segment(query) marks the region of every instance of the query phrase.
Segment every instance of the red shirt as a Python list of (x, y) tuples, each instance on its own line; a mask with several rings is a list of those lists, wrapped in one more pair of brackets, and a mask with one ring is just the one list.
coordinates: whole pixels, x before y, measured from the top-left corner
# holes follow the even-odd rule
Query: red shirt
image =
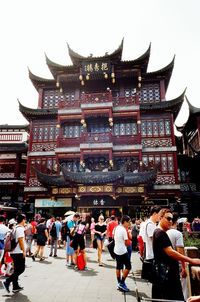
[(109, 222), (107, 226), (107, 234), (109, 238), (113, 238), (113, 232), (114, 228), (118, 225), (118, 222), (114, 220), (113, 220)]

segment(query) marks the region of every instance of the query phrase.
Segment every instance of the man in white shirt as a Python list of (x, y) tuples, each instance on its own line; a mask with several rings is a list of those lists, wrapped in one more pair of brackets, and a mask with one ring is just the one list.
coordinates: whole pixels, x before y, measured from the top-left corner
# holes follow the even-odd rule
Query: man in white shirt
[(25, 240), (24, 227), (26, 220), (26, 216), (23, 214), (19, 214), (17, 217), (17, 222), (15, 236), (17, 244), (15, 248), (12, 252), (10, 252), (13, 259), (14, 265), (14, 270), (13, 274), (4, 281), (3, 279), (2, 284), (3, 286), (9, 294), (10, 290), (9, 287), (11, 282), (12, 284), (13, 282), (13, 293), (19, 292), (19, 291), (23, 290), (23, 287), (20, 287), (18, 283), (18, 277), (24, 272), (25, 268), (25, 263), (26, 251)]
[(6, 236), (6, 235), (9, 231), (9, 229), (6, 225), (5, 227), (4, 221), (4, 219), (5, 221), (4, 216), (0, 216), (0, 275), (2, 274), (1, 269), (1, 265), (2, 265), (1, 263), (3, 258), (4, 252), (4, 240)]
[(128, 242), (128, 235), (127, 230), (131, 221), (129, 216), (124, 215), (121, 220), (121, 224), (116, 227), (114, 231), (114, 238), (115, 244), (114, 251), (116, 258), (116, 275), (118, 283), (118, 289), (119, 289), (125, 292), (129, 291), (125, 283), (126, 278), (128, 274), (131, 269), (131, 265), (127, 250)]
[(144, 259), (148, 260), (152, 260), (154, 257), (152, 242), (153, 242), (153, 234), (156, 227), (157, 222), (159, 222), (160, 215), (159, 214), (159, 213), (161, 209), (159, 206), (152, 206), (150, 210), (150, 217), (147, 221), (144, 230), (144, 237), (143, 239), (145, 243)]

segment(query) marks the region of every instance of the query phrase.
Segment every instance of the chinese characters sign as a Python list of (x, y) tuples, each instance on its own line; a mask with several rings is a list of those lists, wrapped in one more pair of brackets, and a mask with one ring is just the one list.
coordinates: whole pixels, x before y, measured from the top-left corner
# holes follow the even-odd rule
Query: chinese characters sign
[(82, 73), (83, 75), (90, 74), (99, 74), (110, 73), (111, 71), (111, 66), (109, 61), (87, 61), (82, 63)]
[(93, 201), (93, 205), (96, 206), (100, 205), (98, 206), (104, 206), (106, 202), (104, 199), (99, 200), (95, 199)]

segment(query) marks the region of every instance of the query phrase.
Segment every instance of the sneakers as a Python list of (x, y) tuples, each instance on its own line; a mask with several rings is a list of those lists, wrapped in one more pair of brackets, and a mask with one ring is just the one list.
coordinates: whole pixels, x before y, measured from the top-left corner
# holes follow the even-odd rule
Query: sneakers
[(74, 270), (78, 270), (78, 266), (76, 264), (74, 267)]
[(6, 280), (1, 282), (3, 283), (2, 284), (5, 290), (9, 293), (10, 293), (9, 286), (10, 284), (7, 283)]
[(35, 255), (33, 254), (32, 253), (31, 257), (34, 262), (35, 260)]
[(52, 257), (52, 253), (51, 254), (50, 252), (49, 257)]
[(128, 288), (125, 283), (119, 283), (118, 285), (118, 289), (123, 291), (126, 292), (130, 291)]
[(15, 293), (16, 293), (24, 289), (25, 288), (19, 286), (15, 288), (13, 288), (12, 292)]
[(54, 257), (57, 257), (57, 255), (54, 255)]

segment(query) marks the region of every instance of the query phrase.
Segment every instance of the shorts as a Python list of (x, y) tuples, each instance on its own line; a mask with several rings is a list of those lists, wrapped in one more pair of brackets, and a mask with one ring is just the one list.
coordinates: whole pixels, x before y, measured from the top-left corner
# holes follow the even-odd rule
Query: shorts
[(119, 255), (115, 254), (116, 258), (116, 269), (118, 270), (122, 270), (124, 267), (125, 265), (125, 269), (130, 270), (131, 270), (131, 264), (130, 259), (128, 255), (128, 253), (124, 253), (126, 254)]
[(77, 233), (74, 237), (73, 242), (73, 247), (75, 251), (79, 248), (77, 247), (80, 247), (80, 250), (84, 250), (85, 248), (85, 240), (83, 235), (78, 235)]

